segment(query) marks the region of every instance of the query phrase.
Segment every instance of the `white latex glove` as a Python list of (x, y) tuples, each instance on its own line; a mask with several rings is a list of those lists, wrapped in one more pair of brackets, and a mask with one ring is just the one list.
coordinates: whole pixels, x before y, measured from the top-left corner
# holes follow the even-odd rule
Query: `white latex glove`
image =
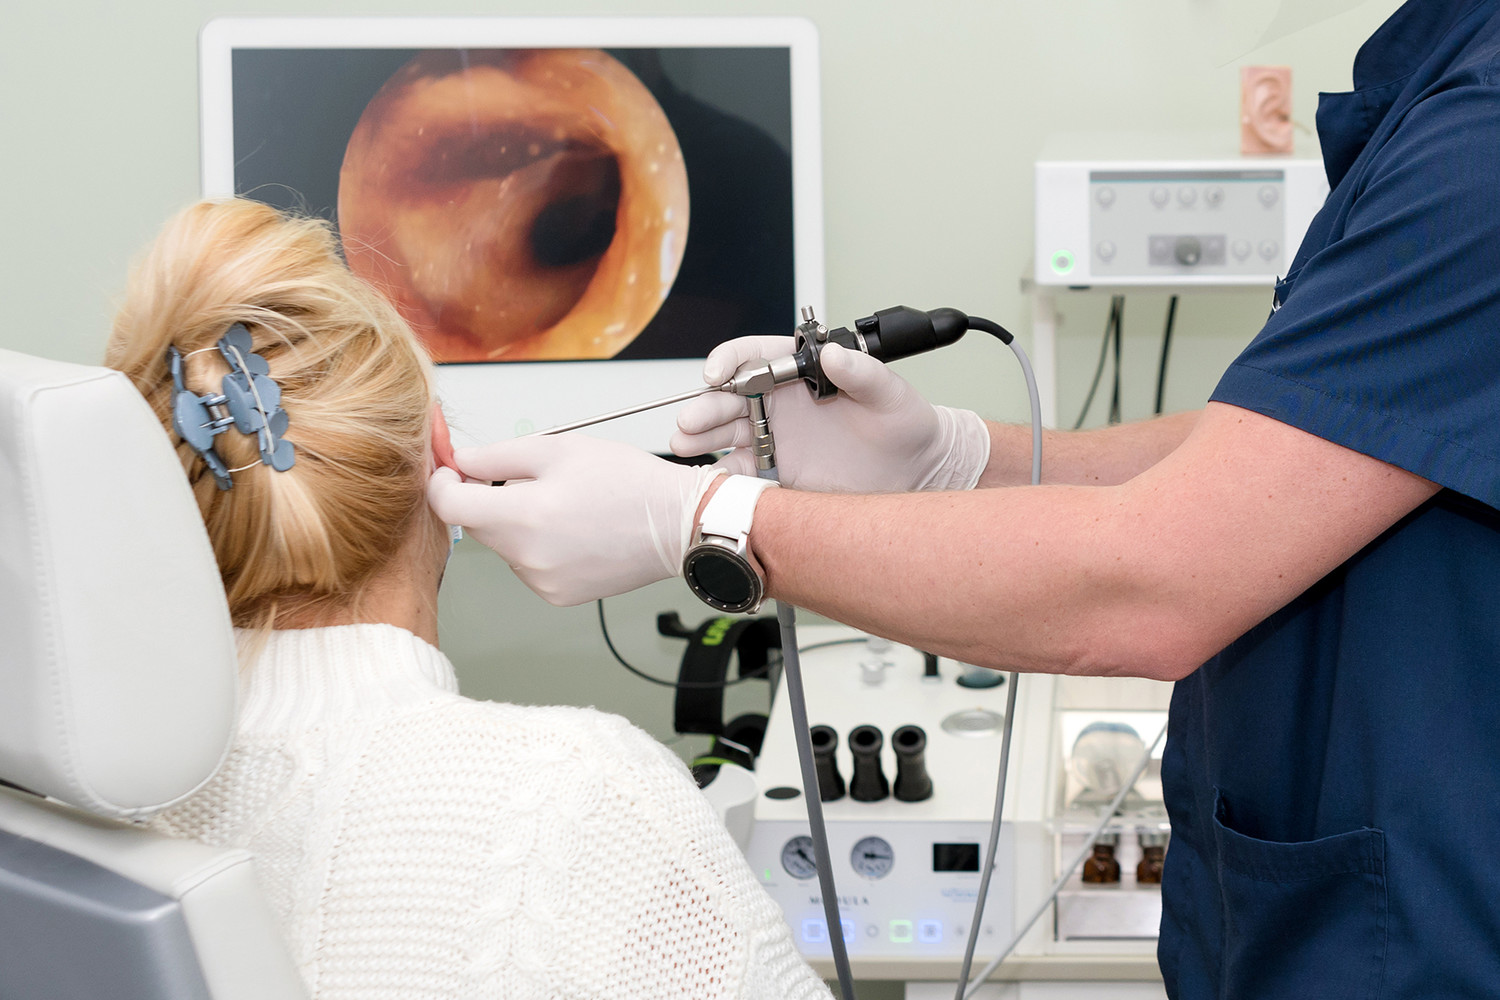
[[(871, 356), (829, 343), (820, 354), (826, 376), (842, 391), (835, 397), (817, 402), (802, 381), (781, 385), (767, 398), (767, 410), (775, 440), (779, 479), (783, 485), (806, 490), (860, 492), (970, 489), (976, 484), (989, 458), (989, 433), (982, 420), (975, 412), (931, 405), (905, 380)], [(680, 411), (670, 445), (675, 454), (687, 456), (734, 448), (718, 465), (735, 474), (755, 475), (746, 400), (730, 393), (708, 393), (688, 402)], [(704, 365), (704, 381), (709, 384), (721, 384), (749, 360), (783, 357), (794, 350), (791, 337), (764, 336), (733, 339), (712, 350)]]
[[(477, 448), (458, 449), (453, 456), (464, 477), (482, 481), (466, 482), (453, 469), (439, 468), (429, 479), (427, 494), (430, 506), (442, 521), (460, 525), (503, 558), (525, 584), (554, 606), (574, 605), (620, 593), (678, 575), (702, 495), (721, 469), (675, 465), (625, 444), (571, 434), (509, 440)], [(490, 486), (489, 481), (507, 481), (505, 486)]]

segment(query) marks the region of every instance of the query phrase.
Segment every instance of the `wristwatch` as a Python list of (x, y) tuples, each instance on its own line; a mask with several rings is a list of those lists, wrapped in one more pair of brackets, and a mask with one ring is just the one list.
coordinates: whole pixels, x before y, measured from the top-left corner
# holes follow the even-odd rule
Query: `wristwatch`
[(774, 481), (732, 474), (725, 479), (707, 503), (693, 533), (683, 561), (683, 575), (693, 592), (712, 608), (729, 613), (752, 613), (760, 607), (765, 597), (764, 575), (749, 549), (748, 540), (756, 503), (764, 489), (778, 485)]

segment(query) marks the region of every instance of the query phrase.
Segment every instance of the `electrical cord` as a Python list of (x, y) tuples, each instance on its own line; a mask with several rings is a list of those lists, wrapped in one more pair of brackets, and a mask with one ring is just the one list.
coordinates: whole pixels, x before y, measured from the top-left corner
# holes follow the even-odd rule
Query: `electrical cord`
[(1106, 323), (1097, 366), (1088, 392), (1077, 419), (1072, 429), (1077, 430), (1083, 426), (1103, 375), (1112, 341), (1117, 335), (1120, 327), (1123, 313), (1124, 295), (1112, 296), (1110, 310)]
[(748, 681), (769, 679), (771, 675), (769, 668), (766, 674), (752, 674), (722, 681), (706, 682), (679, 682), (653, 676), (637, 668), (626, 661), (616, 648), (611, 640), (605, 618), (603, 599), (596, 601), (601, 632), (607, 648), (617, 662), (627, 671), (637, 677), (650, 683), (679, 690), (708, 689), (718, 689), (736, 685)]
[[(836, 887), (833, 881), (831, 851), (827, 839), (826, 824), (823, 817), (800, 666), (795, 637), (795, 607), (777, 600), (776, 608), (784, 645), (784, 674), (806, 804), (820, 890), (833, 958), (843, 1000), (857, 1000), (845, 941)], [(770, 478), (776, 476), (773, 467)]]
[(1178, 295), (1172, 295), (1169, 301), (1161, 348), (1156, 389), (1154, 413), (1158, 415), (1163, 414), (1164, 400), (1164, 394), (1169, 354), (1178, 302)]
[[(809, 823), (809, 831), (813, 844), (815, 865), (832, 954), (843, 1000), (857, 1000), (844, 937), (836, 887), (833, 880), (831, 855), (821, 803), (800, 666), (799, 646), (796, 641), (795, 607), (779, 600), (774, 603), (782, 641), (784, 679)], [(760, 478), (780, 482), (773, 452), (770, 467), (757, 470)], [(752, 406), (760, 398), (753, 397)]]
[[(998, 849), (998, 840), (1001, 829), (1019, 681), (1018, 673), (1011, 671), (1008, 678), (1008, 691), (996, 793), (990, 828), (988, 832), (980, 884), (958, 979), (957, 1000), (963, 1000), (963, 991), (973, 961)], [(971, 318), (970, 326), (998, 336), (1010, 346), (1020, 363), (1028, 390), (1032, 432), (1032, 456), (1031, 485), (1040, 485), (1043, 435), (1039, 390), (1029, 358), (997, 324)]]
[(1010, 673), (995, 802), (986, 844), (981, 878), (957, 983), (956, 1000), (964, 1000), (964, 989), (967, 982), (977, 944), (981, 924), (998, 851), (998, 841), (1003, 819), (1003, 806), (1006, 787), (1018, 685), (1018, 674)]
[[(774, 672), (780, 665), (779, 650), (773, 649), (769, 651), (768, 674), (744, 676), (719, 682), (679, 682), (653, 676), (642, 671), (624, 659), (612, 642), (604, 616), (603, 599), (597, 602), (602, 639), (615, 661), (627, 671), (641, 679), (656, 685), (678, 689), (694, 689), (717, 688), (732, 686), (748, 681), (770, 679), (774, 687), (775, 676)], [(844, 638), (817, 642), (801, 647), (803, 652), (839, 645), (863, 642), (864, 638)]]
[(1083, 848), (1066, 867), (1040, 903), (1000, 952), (971, 982), (965, 983), (962, 976), (957, 1000), (969, 1000), (1019, 944), (1035, 923), (1055, 900), (1074, 872), (1091, 852), (1093, 843), (1113, 818), (1130, 791), (1150, 764), (1156, 749), (1167, 732), (1164, 723), (1157, 735), (1115, 797), (1102, 812), (1101, 819), (1085, 839)]
[(1115, 317), (1113, 383), (1111, 402), (1107, 423), (1111, 425), (1119, 424), (1122, 420), (1121, 403), (1122, 359), (1123, 324), (1124, 296), (1116, 296), (1118, 306)]
[(840, 645), (863, 643), (867, 641), (866, 637), (860, 637), (844, 638), (828, 640), (801, 646), (798, 650), (799, 653)]

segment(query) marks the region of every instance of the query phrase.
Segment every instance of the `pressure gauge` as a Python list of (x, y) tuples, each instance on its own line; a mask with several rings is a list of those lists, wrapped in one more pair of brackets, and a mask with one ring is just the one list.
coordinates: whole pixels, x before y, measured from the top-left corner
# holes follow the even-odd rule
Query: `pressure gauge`
[(814, 877), (817, 873), (813, 842), (810, 836), (803, 835), (791, 838), (784, 846), (781, 853), (781, 862), (784, 869), (791, 876), (798, 879), (808, 879)]
[(877, 836), (869, 836), (856, 843), (851, 853), (850, 863), (856, 873), (871, 880), (879, 879), (890, 873), (894, 862), (894, 853), (890, 844), (885, 840)]

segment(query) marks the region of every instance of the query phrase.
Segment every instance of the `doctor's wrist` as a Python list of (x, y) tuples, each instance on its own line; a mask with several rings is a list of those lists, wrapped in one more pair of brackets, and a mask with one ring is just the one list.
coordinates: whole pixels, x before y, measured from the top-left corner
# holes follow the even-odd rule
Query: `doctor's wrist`
[(689, 535), (700, 525), (704, 509), (712, 497), (718, 490), (730, 473), (725, 472), (714, 477), (702, 492), (688, 528)]
[(764, 492), (777, 486), (777, 482), (741, 475), (717, 476), (707, 484), (693, 519), (682, 562), (682, 575), (697, 596), (716, 610), (732, 613), (754, 613), (765, 598), (764, 574), (750, 547), (749, 536), (757, 505)]

